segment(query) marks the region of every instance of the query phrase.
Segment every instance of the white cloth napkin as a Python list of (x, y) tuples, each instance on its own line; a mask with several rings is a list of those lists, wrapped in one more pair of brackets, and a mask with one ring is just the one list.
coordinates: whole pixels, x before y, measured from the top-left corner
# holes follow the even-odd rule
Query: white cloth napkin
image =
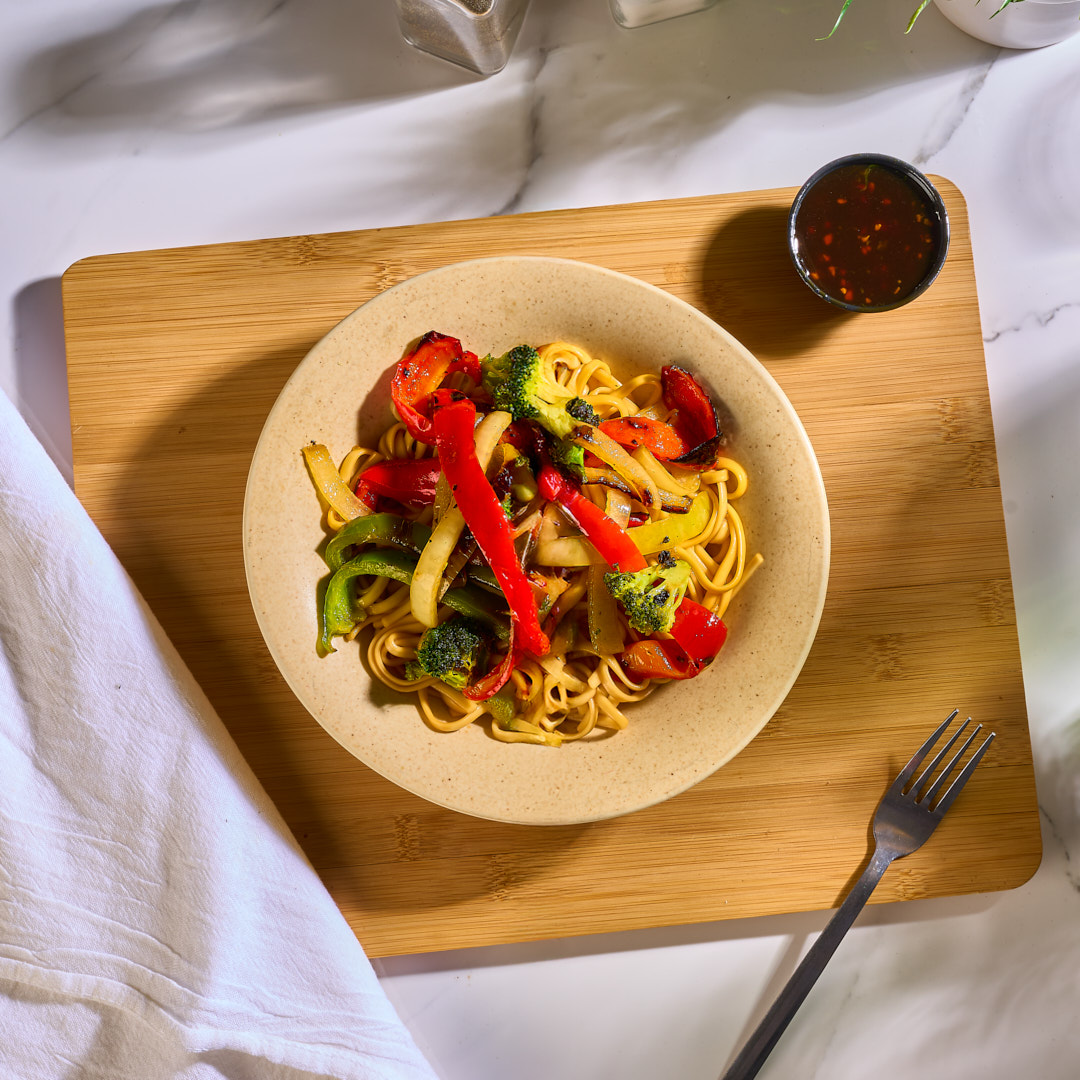
[(9, 400), (0, 391), (0, 1077), (22, 1080), (161, 1080), (359, 1078), (366, 1080), (433, 1080), (434, 1074), (388, 1002), (362, 949), (203, 695), (107, 545)]

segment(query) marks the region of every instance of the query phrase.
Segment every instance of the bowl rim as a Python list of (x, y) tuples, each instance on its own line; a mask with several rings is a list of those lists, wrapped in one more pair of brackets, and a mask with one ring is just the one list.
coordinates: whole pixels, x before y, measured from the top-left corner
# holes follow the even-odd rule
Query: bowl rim
[[(875, 313), (895, 310), (917, 299), (931, 286), (938, 276), (947, 258), (950, 242), (950, 220), (943, 197), (929, 178), (909, 162), (889, 155), (877, 153), (853, 153), (834, 159), (821, 166), (803, 183), (791, 205), (788, 217), (788, 251), (800, 280), (816, 295), (831, 305), (852, 313)], [(926, 198), (933, 209), (939, 230), (939, 241), (936, 252), (919, 284), (902, 298), (883, 304), (870, 306), (853, 304), (831, 295), (813, 281), (799, 256), (798, 239), (796, 233), (796, 219), (806, 196), (824, 178), (836, 170), (855, 164), (879, 165), (903, 177), (914, 184)]]
[[(414, 274), (366, 300), (338, 321), (311, 347), (286, 381), (268, 413), (254, 451), (246, 483), (242, 517), (244, 569), (250, 599), (263, 640), (280, 674), (302, 707), (330, 735), (366, 767), (405, 790), (433, 804), (477, 818), (518, 825), (570, 825), (610, 819), (643, 810), (669, 800), (706, 779), (737, 756), (761, 732), (780, 707), (802, 671), (817, 635), (826, 599), (831, 565), (831, 524), (825, 487), (817, 457), (800, 417), (773, 375), (738, 339), (694, 305), (641, 278), (579, 259), (518, 253), (455, 261)], [(728, 748), (727, 754), (712, 760), (683, 782), (627, 805), (582, 816), (542, 818), (488, 814), (444, 800), (396, 775), (391, 775), (364, 757), (325, 724), (266, 627), (267, 605), (261, 597), (249, 542), (252, 491), (260, 452), (271, 438), (272, 422), (278, 412), (288, 410), (288, 391), (307, 361), (345, 324), (392, 293), (423, 279), (472, 267), (514, 262), (538, 264), (564, 264), (621, 280), (658, 295), (666, 303), (683, 310), (690, 318), (702, 321), (740, 356), (766, 385), (792, 427), (796, 439), (808, 457), (820, 503), (820, 579), (799, 652), (756, 727)]]

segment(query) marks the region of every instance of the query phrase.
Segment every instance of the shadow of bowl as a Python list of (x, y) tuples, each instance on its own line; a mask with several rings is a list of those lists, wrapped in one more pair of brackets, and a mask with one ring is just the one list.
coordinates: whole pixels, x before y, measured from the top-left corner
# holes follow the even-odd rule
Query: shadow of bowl
[(700, 272), (702, 303), (707, 314), (736, 337), (762, 361), (797, 359), (839, 329), (852, 314), (835, 309), (814, 295), (798, 277), (787, 248), (787, 207), (756, 207), (734, 216), (717, 231), (705, 249)]

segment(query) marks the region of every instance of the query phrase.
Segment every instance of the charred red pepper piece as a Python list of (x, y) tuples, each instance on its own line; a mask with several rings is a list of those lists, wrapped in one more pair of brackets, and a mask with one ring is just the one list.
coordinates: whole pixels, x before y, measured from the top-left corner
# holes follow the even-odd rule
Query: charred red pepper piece
[(685, 651), (673, 640), (645, 639), (632, 644), (619, 655), (620, 662), (630, 676), (639, 679), (687, 679), (695, 677), (700, 671), (700, 667), (689, 658)]
[(459, 340), (430, 330), (420, 340), (416, 347), (397, 364), (391, 385), (391, 397), (399, 416), (411, 435), (418, 440), (428, 444), (434, 443), (431, 415), (430, 395), (437, 390), (446, 376), (457, 371), (464, 371), (476, 381), (480, 380), (479, 360), (474, 353), (464, 351)]
[(538, 480), (540, 493), (545, 499), (559, 503), (587, 537), (600, 555), (616, 572), (632, 572), (644, 569), (648, 563), (634, 542), (619, 525), (581, 493), (575, 485), (565, 479), (549, 463), (542, 466)]
[(437, 480), (442, 472), (438, 458), (415, 459), (392, 459), (378, 463), (365, 470), (356, 481), (355, 493), (366, 505), (374, 507), (378, 496), (383, 496), (414, 506), (425, 506), (434, 503)]
[(521, 651), (515, 647), (515, 621), (511, 619), (510, 634), (507, 650), (500, 664), (488, 672), (480, 681), (463, 689), (462, 694), (470, 700), (483, 701), (492, 697), (505, 685), (520, 659)]
[[(697, 602), (685, 596), (676, 611), (671, 633), (671, 639), (649, 639), (634, 643), (619, 656), (628, 673), (643, 677), (685, 679), (694, 677), (714, 658), (726, 639), (727, 631), (721, 619)], [(558, 502), (588, 538), (602, 558), (617, 572), (635, 572), (643, 569), (649, 564), (630, 536), (622, 528), (545, 461), (538, 478), (540, 492), (546, 500)]]
[(519, 450), (525, 450), (532, 446), (534, 439), (533, 435), (524, 425), (521, 421), (513, 421), (508, 425), (499, 441), (511, 445)]
[[(519, 562), (509, 521), (476, 456), (474, 440), (475, 405), (467, 399), (452, 400), (435, 410), (433, 418), (434, 437), (442, 467), (465, 521), (491, 568), (506, 598), (521, 647), (537, 656), (546, 655), (550, 645), (540, 626), (532, 591)], [(487, 696), (495, 693), (500, 686), (495, 686)]]
[(726, 639), (727, 632), (725, 624), (709, 610), (685, 597), (677, 610), (671, 633), (673, 640), (649, 639), (635, 642), (620, 654), (620, 660), (627, 673), (636, 678), (688, 679), (699, 674), (714, 658)]
[(632, 416), (603, 421), (599, 426), (600, 430), (624, 447), (635, 448), (643, 445), (660, 461), (674, 461), (681, 458), (693, 449), (693, 444), (687, 442), (671, 425), (648, 417)]
[(727, 628), (721, 619), (702, 605), (685, 596), (675, 614), (675, 620), (670, 632), (672, 637), (688, 654), (697, 665), (704, 666), (712, 661), (726, 640)]
[(708, 394), (691, 373), (677, 366), (669, 365), (661, 368), (661, 381), (665, 406), (677, 412), (673, 425), (688, 445), (688, 450), (680, 457), (671, 459), (674, 463), (700, 468), (709, 468), (715, 463), (719, 451), (722, 435), (716, 410)]

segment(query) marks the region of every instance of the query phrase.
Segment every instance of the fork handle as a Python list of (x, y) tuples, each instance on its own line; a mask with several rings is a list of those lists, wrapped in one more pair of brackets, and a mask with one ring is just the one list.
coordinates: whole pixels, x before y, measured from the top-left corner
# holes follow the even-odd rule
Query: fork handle
[(753, 1080), (813, 986), (842, 939), (862, 909), (887, 868), (896, 856), (893, 852), (877, 847), (868, 866), (792, 975), (774, 1003), (723, 1076), (721, 1080)]

